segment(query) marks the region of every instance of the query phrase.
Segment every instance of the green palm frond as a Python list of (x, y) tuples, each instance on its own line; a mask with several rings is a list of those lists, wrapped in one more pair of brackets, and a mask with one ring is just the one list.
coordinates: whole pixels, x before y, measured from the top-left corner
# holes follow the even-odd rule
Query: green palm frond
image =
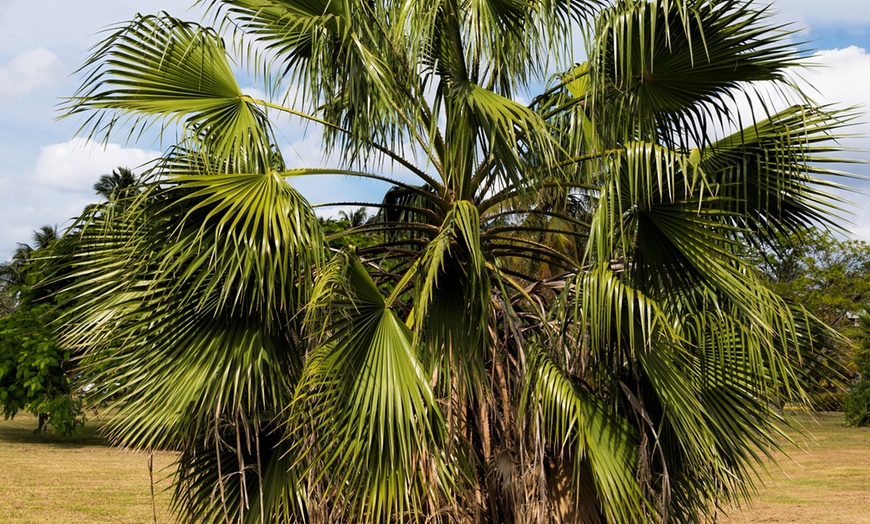
[[(259, 521), (261, 507), (270, 520), (280, 515), (299, 515), (303, 510), (298, 482), (286, 476), (287, 462), (259, 440), (275, 439), (279, 406), (289, 405), (291, 388), (302, 371), (302, 350), (295, 310), (307, 300), (310, 289), (304, 276), (312, 274), (312, 266), (302, 269), (299, 260), (314, 264), (319, 256), (309, 250), (288, 258), (287, 234), (299, 233), (288, 225), (304, 223), (306, 217), (287, 213), (287, 183), (270, 175), (202, 176), (177, 176), (168, 187), (153, 185), (126, 208), (107, 206), (82, 222), (79, 254), (72, 274), (78, 281), (71, 291), (85, 290), (67, 317), (66, 343), (73, 347), (89, 348), (80, 369), (96, 385), (95, 392), (117, 410), (106, 432), (115, 443), (137, 449), (180, 449), (174, 496), (178, 512), (187, 518), (217, 522), (232, 514), (232, 519)], [(248, 256), (225, 260), (214, 251), (224, 238), (231, 238), (235, 248), (259, 246), (275, 260), (257, 267)], [(277, 207), (251, 205), (245, 214), (227, 202), (228, 195), (244, 202), (252, 189)], [(211, 212), (194, 227), (183, 226), (208, 207)], [(223, 461), (216, 471), (203, 471), (200, 465), (209, 460)], [(319, 237), (316, 229), (307, 231), (306, 246)], [(282, 482), (265, 482), (264, 477), (275, 477), (280, 470)], [(176, 276), (172, 283), (161, 277), (168, 271)]]
[[(212, 2), (212, 10), (219, 14), (223, 12), (244, 32), (238, 32), (249, 60), (264, 69), (266, 78), (279, 78), (301, 89), (302, 98), (316, 113), (335, 126), (324, 129), (324, 149), (328, 153), (338, 146), (344, 166), (382, 162), (381, 157), (371, 153), (372, 144), (379, 144), (389, 151), (399, 151), (405, 141), (420, 139), (416, 134), (421, 107), (416, 73), (400, 53), (390, 27), (397, 15), (393, 12), (397, 7), (347, 0), (332, 2), (308, 1), (242, 1)], [(276, 59), (261, 58), (259, 46), (264, 46)]]
[(269, 156), (268, 144), (272, 143), (271, 131), (264, 112), (247, 96), (242, 93), (233, 74), (222, 39), (210, 29), (165, 15), (141, 15), (105, 39), (83, 68), (87, 77), (79, 89), (63, 106), (67, 115), (87, 115), (81, 130), (92, 136), (107, 136), (119, 122), (130, 125), (131, 135), (137, 127), (140, 132), (162, 120), (164, 127), (180, 122), (188, 133), (197, 135), (202, 142), (207, 143), (212, 154), (228, 157), (230, 152), (241, 150), (251, 157)]
[(293, 404), (292, 425), (299, 431), (309, 430), (315, 438), (300, 443), (301, 452), (319, 479), (323, 479), (325, 493), (339, 514), (352, 515), (355, 521), (380, 522), (393, 516), (402, 520), (415, 520), (424, 507), (436, 504), (451, 481), (450, 471), (439, 451), (444, 439), (444, 422), (423, 368), (412, 345), (413, 336), (407, 327), (389, 307), (360, 262), (350, 257), (339, 257), (318, 281), (308, 318), (325, 337), (309, 356)]
[[(730, 118), (726, 104), (742, 90), (751, 90), (751, 82), (765, 81), (786, 82), (788, 68), (798, 65), (802, 56), (788, 40), (790, 33), (780, 27), (767, 25), (768, 13), (740, 0), (717, 2), (696, 0), (684, 3), (633, 1), (620, 2), (599, 19), (594, 52), (590, 57), (596, 89), (593, 96), (602, 107), (608, 126), (620, 124), (636, 128), (643, 138), (648, 133), (664, 132), (664, 138), (702, 143), (705, 136), (705, 127)], [(683, 23), (676, 22), (682, 15)]]
[[(614, 270), (611, 263), (595, 264), (587, 271), (577, 276), (575, 285), (582, 291), (575, 299), (579, 307), (582, 320), (588, 331), (588, 343), (590, 348), (622, 349), (623, 351), (638, 352), (649, 346), (656, 337), (666, 340), (676, 340), (676, 335), (667, 323), (667, 317), (659, 302), (623, 281)], [(602, 359), (608, 361), (613, 365), (617, 365), (624, 355), (617, 352), (610, 353), (602, 352)]]
[[(521, 153), (531, 150), (536, 151), (545, 165), (550, 165), (555, 157), (555, 151), (559, 146), (552, 138), (552, 131), (541, 117), (535, 112), (520, 104), (479, 86), (471, 84), (458, 84), (453, 89), (456, 96), (461, 98), (463, 104), (467, 106), (471, 116), (479, 127), (479, 139), (485, 142), (492, 158), (480, 159), (490, 168), (474, 174), (474, 191), (483, 184), (494, 184), (489, 178), (495, 178), (495, 184), (520, 186), (533, 172), (524, 165)], [(465, 189), (461, 185), (458, 190)]]
[(313, 246), (324, 245), (314, 216), (304, 199), (283, 179), (274, 173), (260, 174), (236, 174), (174, 175), (161, 183), (166, 187), (155, 198), (173, 201), (172, 207), (156, 209), (152, 216), (184, 216), (168, 233), (175, 243), (160, 250), (163, 258), (158, 272), (175, 275), (173, 286), (168, 292), (183, 295), (191, 290), (201, 290), (198, 307), (202, 308), (205, 302), (215, 301), (210, 308), (247, 313), (250, 309), (263, 311), (266, 317), (274, 311), (292, 315), (308, 300), (305, 290), (310, 288), (311, 270), (322, 263), (324, 253)]
[(735, 224), (761, 233), (762, 237), (791, 234), (811, 222), (838, 227), (835, 213), (847, 202), (835, 192), (851, 191), (834, 179), (853, 176), (826, 166), (852, 161), (830, 156), (832, 152), (843, 151), (834, 141), (847, 137), (842, 130), (855, 119), (852, 109), (819, 108), (799, 105), (787, 108), (772, 116), (713, 143), (701, 153), (700, 163), (731, 200), (723, 206), (740, 214), (735, 216)]
[[(620, 522), (639, 522), (646, 510), (639, 486), (635, 477), (636, 461), (634, 437), (628, 425), (610, 414), (600, 401), (573, 381), (546, 355), (540, 351), (532, 355), (529, 391), (531, 408), (540, 414), (545, 433), (557, 452), (571, 456), (576, 486), (581, 484), (580, 476), (583, 468), (588, 466), (594, 479), (600, 511), (606, 515), (607, 521)], [(588, 495), (580, 494), (581, 498), (588, 500)]]
[(452, 81), (471, 81), (508, 97), (512, 96), (529, 81), (543, 74), (558, 61), (554, 48), (564, 52), (576, 23), (591, 15), (605, 3), (597, 0), (539, 2), (520, 0), (445, 0), (432, 3), (403, 2), (400, 20), (408, 20), (408, 26), (399, 26), (409, 39), (409, 52), (411, 57), (437, 69), (441, 76)]
[[(121, 442), (137, 447), (174, 446), (172, 432), (188, 422), (199, 428), (217, 414), (240, 408), (256, 411), (286, 398), (287, 370), (300, 368), (298, 343), (285, 329), (308, 298), (311, 273), (318, 263), (317, 251), (292, 247), (297, 240), (308, 246), (319, 239), (316, 222), (299, 215), (301, 204), (288, 199), (292, 194), (287, 183), (270, 175), (176, 177), (166, 189), (156, 186), (139, 197), (138, 204), (127, 209), (121, 221), (100, 219), (84, 228), (83, 243), (88, 247), (77, 263), (79, 286), (94, 290), (75, 311), (74, 323), (80, 327), (68, 333), (69, 344), (101, 348), (94, 356), (101, 362), (91, 372), (122, 383), (123, 393), (118, 398), (124, 408), (117, 424)], [(228, 247), (242, 249), (236, 257), (222, 257)], [(141, 407), (153, 402), (161, 407), (152, 411)], [(254, 195), (270, 204), (258, 206)], [(171, 283), (159, 276), (173, 274)], [(246, 203), (243, 213), (238, 202)]]

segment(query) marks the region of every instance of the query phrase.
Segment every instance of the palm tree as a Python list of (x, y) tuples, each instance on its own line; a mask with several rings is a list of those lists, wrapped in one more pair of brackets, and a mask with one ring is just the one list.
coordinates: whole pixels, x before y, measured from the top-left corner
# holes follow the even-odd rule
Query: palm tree
[[(228, 0), (211, 3), (217, 26), (236, 28), (232, 47), (215, 30), (164, 15), (138, 17), (106, 38), (85, 66), (85, 81), (66, 106), (69, 115), (84, 115), (91, 137), (123, 119), (134, 128), (158, 122), (181, 139), (148, 175), (145, 191), (113, 217), (94, 211), (82, 218), (73, 312), (66, 320), (66, 341), (85, 350), (83, 369), (98, 384), (122, 384), (108, 433), (118, 444), (140, 449), (178, 449), (175, 508), (188, 521), (698, 522), (751, 491), (753, 471), (781, 434), (771, 402), (803, 399), (801, 363), (812, 356), (805, 314), (769, 291), (740, 253), (815, 223), (830, 224), (829, 170), (815, 166), (837, 149), (829, 143), (850, 115), (812, 105), (790, 89), (786, 71), (804, 56), (750, 4), (735, 0), (626, 1), (402, 2)], [(338, 174), (391, 184), (380, 202), (357, 203), (380, 210), (375, 220), (336, 235), (371, 234), (376, 243), (333, 253), (310, 204), (291, 185), (296, 177)], [(322, 128), (324, 145), (343, 162), (336, 167), (285, 169), (266, 111), (293, 115)], [(230, 68), (228, 49), (239, 49), (281, 100), (281, 84), (300, 91), (303, 105), (291, 106), (242, 94)], [(729, 113), (727, 102), (752, 92), (765, 81), (798, 102), (776, 113), (756, 104), (753, 115)], [(572, 29), (586, 34), (588, 62), (568, 68)], [(515, 100), (528, 86), (539, 85), (554, 65), (562, 69), (528, 105)], [(386, 164), (418, 178), (415, 185), (382, 174)], [(713, 124), (739, 131), (712, 132)]]
[[(18, 294), (27, 283), (25, 272), (36, 260), (35, 254), (41, 250), (44, 254), (50, 246), (55, 245), (59, 238), (57, 226), (44, 225), (38, 230), (33, 232), (33, 238), (34, 246), (24, 243), (19, 243), (10, 260), (0, 264), (0, 292)], [(36, 283), (31, 281), (31, 285)]]
[(33, 246), (26, 243), (19, 243), (11, 258), (7, 261), (0, 264), (0, 317), (13, 313), (25, 302), (35, 300), (50, 295), (52, 291), (44, 290), (36, 291), (36, 285), (43, 279), (47, 277), (49, 272), (46, 268), (46, 260), (49, 256), (49, 249), (57, 245), (60, 237), (57, 230), (57, 226), (43, 225), (40, 229), (33, 232)]
[(110, 174), (101, 175), (98, 181), (93, 186), (94, 191), (108, 201), (116, 201), (128, 198), (136, 194), (138, 181), (135, 175), (129, 168), (119, 167)]
[[(42, 225), (39, 230), (33, 232), (33, 237), (35, 248), (32, 249), (40, 249), (48, 247), (58, 240), (59, 237), (56, 225)], [(30, 247), (25, 245), (26, 247)]]
[(12, 289), (24, 284), (24, 277), (22, 271), (30, 262), (32, 257), (33, 249), (29, 244), (18, 244), (16, 250), (13, 254), (12, 258), (7, 262), (0, 264), (0, 281), (4, 290)]
[(366, 207), (360, 207), (355, 210), (349, 211), (342, 210), (338, 212), (342, 220), (346, 221), (349, 227), (354, 228), (359, 227), (365, 224), (368, 218)]

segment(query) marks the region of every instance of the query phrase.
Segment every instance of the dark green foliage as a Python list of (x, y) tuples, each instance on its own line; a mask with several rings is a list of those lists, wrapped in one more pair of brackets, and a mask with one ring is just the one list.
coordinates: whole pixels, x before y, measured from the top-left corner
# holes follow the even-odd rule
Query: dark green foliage
[(840, 411), (844, 409), (844, 402), (848, 395), (846, 392), (840, 391), (829, 392), (824, 391), (812, 394), (809, 397), (810, 404), (815, 411)]
[(838, 239), (831, 231), (813, 228), (779, 240), (763, 260), (761, 268), (773, 287), (783, 298), (800, 304), (828, 325), (841, 332), (854, 326), (854, 317), (870, 298), (870, 245), (863, 241)]
[(870, 426), (870, 380), (864, 379), (851, 389), (843, 403), (843, 409), (846, 425), (859, 427)]
[(329, 218), (320, 218), (319, 222), (330, 248), (337, 250), (347, 248), (363, 249), (376, 244), (379, 236), (374, 233), (365, 231), (365, 226), (373, 219), (367, 215), (366, 208), (362, 207), (352, 211), (339, 211), (339, 219)]
[(85, 419), (81, 399), (72, 391), (70, 351), (60, 347), (49, 325), (50, 316), (47, 305), (17, 310), (12, 314), (0, 319), (0, 404), (7, 419), (14, 417), (21, 409), (39, 417), (39, 431), (53, 427), (56, 432), (67, 435), (75, 432), (83, 426)]
[(68, 435), (79, 430), (85, 422), (82, 401), (73, 389), (71, 351), (59, 344), (53, 324), (59, 315), (58, 303), (63, 299), (56, 293), (60, 287), (69, 284), (59, 275), (59, 269), (69, 261), (73, 247), (73, 237), (59, 237), (54, 227), (44, 226), (34, 234), (35, 248), (22, 243), (12, 261), (2, 266), (3, 283), (0, 292), (6, 303), (11, 304), (6, 315), (0, 318), (0, 405), (7, 420), (23, 410), (38, 416), (38, 431), (44, 431), (50, 427), (60, 434)]
[(843, 403), (843, 410), (846, 423), (852, 426), (870, 426), (870, 308), (866, 308), (858, 318), (860, 337), (860, 342), (856, 350), (854, 360), (860, 374), (860, 379), (848, 392)]
[(870, 245), (863, 241), (838, 239), (832, 231), (816, 228), (811, 228), (777, 239), (757, 261), (770, 287), (793, 305), (798, 313), (807, 314), (814, 333), (815, 352), (824, 366), (812, 365), (805, 369), (811, 380), (811, 400), (814, 408), (823, 411), (842, 410), (843, 393), (848, 382), (857, 378), (857, 358), (854, 345), (863, 337), (855, 322), (855, 316), (870, 299)]

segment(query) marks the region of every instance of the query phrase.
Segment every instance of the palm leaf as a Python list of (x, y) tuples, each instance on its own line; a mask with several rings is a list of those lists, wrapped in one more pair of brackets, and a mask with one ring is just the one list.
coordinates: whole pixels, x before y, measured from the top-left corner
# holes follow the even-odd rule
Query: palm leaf
[(319, 279), (309, 317), (325, 338), (309, 356), (293, 405), (292, 425), (297, 429), (309, 428), (317, 438), (298, 447), (320, 479), (327, 481), (323, 488), (336, 515), (353, 515), (356, 521), (414, 520), (423, 508), (435, 504), (450, 481), (450, 471), (437, 450), (443, 441), (444, 422), (412, 343), (412, 333), (388, 306), (362, 265), (356, 259), (339, 257)]
[(271, 131), (264, 113), (250, 98), (242, 93), (233, 75), (222, 39), (210, 29), (164, 15), (140, 15), (129, 24), (114, 32), (95, 48), (94, 53), (82, 69), (87, 75), (81, 87), (64, 105), (66, 115), (87, 115), (82, 128), (91, 137), (102, 133), (106, 138), (118, 122), (128, 123), (131, 127), (131, 137), (137, 128), (141, 131), (162, 120), (164, 128), (177, 122), (182, 124), (186, 133), (195, 135), (209, 146), (211, 153), (223, 157), (241, 149), (250, 157), (267, 157), (272, 140)]
[(551, 445), (561, 453), (570, 453), (573, 457), (575, 481), (575, 488), (580, 488), (580, 472), (587, 463), (594, 479), (599, 504), (608, 521), (627, 522), (642, 522), (647, 511), (642, 498), (640, 488), (635, 477), (636, 457), (633, 453), (634, 439), (628, 425), (608, 412), (598, 399), (575, 383), (543, 351), (534, 352), (529, 379), (532, 383), (528, 388), (532, 408), (541, 412), (545, 433)]
[[(635, 126), (642, 134), (663, 132), (665, 140), (686, 144), (692, 141), (696, 144), (704, 143), (707, 125), (731, 119), (726, 103), (733, 100), (739, 91), (751, 89), (751, 82), (767, 81), (787, 83), (787, 69), (800, 63), (801, 55), (788, 40), (789, 33), (778, 26), (765, 25), (769, 14), (762, 10), (756, 10), (748, 3), (735, 0), (720, 2), (695, 0), (684, 3), (632, 1), (622, 2), (607, 11), (599, 20), (591, 62), (595, 79), (593, 97), (601, 107), (608, 126), (618, 125)], [(683, 24), (674, 23), (681, 16)]]

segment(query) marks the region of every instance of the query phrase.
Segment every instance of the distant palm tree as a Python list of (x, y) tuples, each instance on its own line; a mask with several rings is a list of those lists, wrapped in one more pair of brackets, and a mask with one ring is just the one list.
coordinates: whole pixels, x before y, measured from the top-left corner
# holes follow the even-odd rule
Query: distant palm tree
[(24, 283), (23, 269), (30, 263), (34, 249), (30, 245), (19, 243), (10, 261), (0, 264), (0, 284), (6, 290), (11, 290)]
[(59, 237), (56, 225), (42, 225), (40, 229), (33, 232), (33, 246), (26, 243), (19, 243), (10, 261), (0, 264), (0, 293), (17, 295), (26, 283), (26, 271), (34, 262), (34, 256), (37, 251), (46, 249), (56, 244)]
[(40, 249), (48, 247), (57, 241), (59, 237), (58, 231), (56, 225), (42, 225), (39, 230), (33, 232), (34, 247), (33, 250)]
[(134, 195), (138, 192), (138, 179), (130, 169), (123, 167), (119, 167), (110, 174), (101, 175), (98, 181), (94, 184), (93, 188), (96, 193), (111, 202), (125, 199)]
[(351, 228), (359, 227), (365, 224), (368, 218), (366, 207), (362, 207), (350, 212), (343, 210), (339, 212), (339, 216), (348, 223)]

